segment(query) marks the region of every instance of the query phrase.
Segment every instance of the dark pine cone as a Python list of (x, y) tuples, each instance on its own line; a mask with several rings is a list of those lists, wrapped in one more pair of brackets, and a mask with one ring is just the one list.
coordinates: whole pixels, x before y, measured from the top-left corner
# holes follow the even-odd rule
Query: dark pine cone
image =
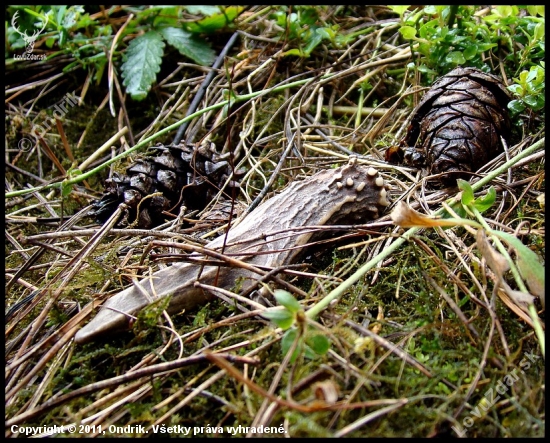
[(475, 68), (457, 68), (436, 81), (415, 109), (409, 129), (401, 144), (405, 151), (405, 161), (416, 166), (425, 166), (429, 175), (445, 173), (440, 179), (445, 185), (454, 184), (457, 179), (468, 174), (448, 174), (457, 171), (475, 172), (503, 151), (501, 137), (508, 141), (510, 133), (510, 120), (507, 109), (510, 97), (505, 87), (499, 78)]
[[(197, 147), (192, 145), (158, 146), (151, 148), (147, 155), (137, 160), (126, 170), (126, 174), (115, 173), (112, 178), (106, 180), (104, 193), (100, 200), (96, 201), (90, 215), (102, 223), (107, 220), (121, 203), (126, 203), (130, 209), (127, 216), (118, 225), (129, 225), (147, 229), (161, 224), (170, 219), (167, 212), (177, 215), (182, 204), (189, 210), (202, 210), (213, 198), (231, 174), (231, 167), (216, 150), (214, 144), (207, 143)], [(160, 191), (161, 195), (145, 198)], [(232, 181), (233, 186), (239, 186)]]

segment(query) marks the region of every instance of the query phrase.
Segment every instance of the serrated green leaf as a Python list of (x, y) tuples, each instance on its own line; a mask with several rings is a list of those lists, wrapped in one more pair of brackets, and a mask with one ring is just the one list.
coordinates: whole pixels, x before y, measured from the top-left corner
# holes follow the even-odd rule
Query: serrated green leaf
[(238, 16), (243, 9), (241, 6), (230, 6), (223, 8), (222, 12), (210, 16), (195, 22), (187, 23), (186, 26), (189, 31), (195, 33), (205, 33), (210, 34), (224, 28), (228, 25), (232, 23), (234, 19)]
[(299, 302), (287, 291), (280, 289), (274, 290), (274, 296), (278, 303), (288, 309), (290, 312), (295, 313), (301, 310), (301, 306)]
[(523, 244), (518, 238), (511, 234), (499, 231), (494, 231), (493, 233), (502, 239), (514, 249), (516, 253), (516, 263), (520, 273), (532, 293), (533, 294), (542, 298), (544, 297), (545, 289), (545, 271), (536, 253)]
[(284, 330), (288, 329), (293, 325), (294, 321), (294, 316), (288, 309), (284, 308), (275, 309), (266, 311), (261, 314), (263, 317), (272, 321), (279, 327)]
[(180, 53), (194, 61), (194, 62), (203, 66), (210, 66), (214, 63), (216, 56), (215, 52), (206, 41), (197, 37), (191, 33), (179, 28), (171, 27), (167, 27), (160, 30), (162, 35), (170, 45), (174, 46)]
[(471, 203), (474, 199), (474, 194), (470, 184), (466, 181), (462, 179), (457, 179), (457, 185), (462, 191), (461, 203), (466, 206), (470, 205)]
[(493, 205), (496, 200), (496, 191), (492, 185), (485, 196), (475, 199), (474, 203), (474, 207), (481, 213), (482, 213), (488, 209)]
[(306, 344), (311, 347), (312, 350), (318, 355), (323, 355), (327, 353), (330, 347), (330, 343), (329, 339), (325, 336), (321, 334), (318, 334), (311, 336), (306, 340)]
[(162, 36), (157, 31), (150, 31), (132, 40), (128, 48), (126, 61), (122, 66), (122, 75), (124, 79), (123, 83), (128, 93), (136, 100), (141, 100), (145, 98), (156, 78), (156, 76), (160, 69), (165, 44), (162, 40)]

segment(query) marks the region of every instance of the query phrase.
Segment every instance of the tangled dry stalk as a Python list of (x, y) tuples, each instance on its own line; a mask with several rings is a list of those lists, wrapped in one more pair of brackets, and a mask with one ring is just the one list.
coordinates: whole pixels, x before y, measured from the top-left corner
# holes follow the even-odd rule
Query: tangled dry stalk
[[(305, 309), (317, 308), (315, 318), (302, 319), (304, 334), (311, 326), (331, 339), (328, 354), (313, 360), (301, 356), (295, 361), (281, 353), (282, 332), (260, 316), (268, 302), (239, 296), (238, 286), (230, 291), (208, 288), (222, 299), (193, 312), (169, 316), (156, 304), (137, 318), (133, 330), (79, 347), (72, 339), (106, 298), (171, 260), (184, 260), (173, 241), (199, 248), (226, 228), (227, 220), (209, 220), (208, 215), (224, 198), (224, 188), (203, 212), (173, 214), (171, 221), (151, 230), (115, 227), (122, 207), (102, 227), (86, 216), (90, 203), (100, 195), (100, 186), (109, 166), (122, 170), (141, 148), (157, 142), (169, 143), (209, 70), (184, 62), (162, 76), (147, 102), (137, 105), (122, 94), (114, 66), (108, 66), (113, 79), (108, 89), (93, 86), (90, 75), (78, 81), (78, 73), (61, 73), (66, 60), (53, 58), (47, 71), (34, 71), (33, 61), (24, 68), (33, 73), (23, 82), (9, 75), (6, 91), (6, 242), (6, 436), (20, 436), (17, 426), (82, 425), (86, 436), (122, 435), (108, 427), (133, 425), (123, 434), (139, 436), (138, 424), (150, 433), (159, 426), (181, 426), (200, 435), (212, 435), (229, 426), (280, 428), (292, 436), (424, 436), (463, 432), (469, 436), (536, 436), (544, 434), (544, 362), (528, 316), (510, 310), (498, 297), (493, 275), (475, 248), (475, 238), (462, 228), (417, 231), (403, 239), (403, 229), (392, 224), (388, 213), (373, 224), (325, 229), (333, 233), (329, 240), (313, 246), (304, 265), (287, 269), (284, 275)], [(242, 215), (287, 184), (324, 168), (346, 162), (350, 154), (359, 154), (361, 162), (376, 167), (390, 186), (391, 201), (404, 201), (425, 214), (434, 214), (457, 190), (430, 190), (417, 170), (385, 163), (384, 151), (405, 134), (411, 109), (424, 90), (404, 74), (412, 58), (409, 45), (398, 45), (398, 21), (386, 18), (384, 7), (364, 7), (356, 17), (339, 17), (341, 27), (349, 32), (373, 28), (350, 45), (339, 49), (324, 47), (307, 59), (282, 56), (287, 47), (269, 17), (270, 7), (252, 6), (237, 20), (238, 40), (209, 86), (183, 137), (189, 141), (212, 140), (221, 152), (231, 152), (235, 169), (246, 169), (237, 198), (243, 205)], [(484, 216), (490, 226), (513, 234), (543, 256), (546, 234), (540, 196), (544, 194), (544, 130), (527, 134), (483, 170), (484, 176), (530, 148), (533, 152), (493, 179), (499, 200)], [(29, 150), (16, 148), (18, 139), (47, 116), (43, 110), (56, 103), (76, 82), (79, 104)], [(66, 179), (72, 162), (91, 175), (74, 180), (70, 194), (61, 196), (58, 184)], [(494, 403), (486, 395), (518, 368), (523, 369)], [(336, 302), (316, 308), (327, 294), (340, 290)], [(373, 87), (359, 99), (359, 88), (368, 81)], [(237, 99), (228, 110), (227, 91), (235, 92)], [(254, 429), (241, 429), (236, 435), (255, 435)], [(109, 102), (117, 117), (109, 116)]]

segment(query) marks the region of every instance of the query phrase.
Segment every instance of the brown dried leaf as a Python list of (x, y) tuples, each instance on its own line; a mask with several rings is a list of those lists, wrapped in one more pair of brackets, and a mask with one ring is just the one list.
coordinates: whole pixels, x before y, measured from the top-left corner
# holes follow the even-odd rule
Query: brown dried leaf
[(476, 236), (476, 241), (478, 249), (487, 262), (488, 265), (495, 274), (497, 276), (498, 282), (502, 281), (503, 275), (506, 271), (510, 269), (510, 265), (504, 256), (495, 250), (488, 241), (484, 230), (478, 229)]
[(454, 221), (445, 219), (436, 219), (417, 212), (404, 202), (400, 200), (390, 215), (391, 219), (395, 224), (404, 228), (419, 227), (442, 227), (455, 226), (458, 224)]
[(533, 295), (526, 293), (520, 291), (514, 290), (504, 282), (503, 287), (509, 297), (518, 305), (523, 305), (526, 307), (534, 302), (535, 297)]

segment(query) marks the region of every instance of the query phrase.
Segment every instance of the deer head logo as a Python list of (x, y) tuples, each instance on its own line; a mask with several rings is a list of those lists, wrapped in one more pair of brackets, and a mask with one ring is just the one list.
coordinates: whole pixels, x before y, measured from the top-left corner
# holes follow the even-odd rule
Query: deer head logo
[(41, 29), (33, 32), (32, 36), (28, 36), (26, 32), (21, 32), (18, 27), (16, 23), (19, 13), (19, 11), (16, 11), (12, 19), (11, 23), (15, 31), (21, 35), (26, 45), (26, 50), (25, 52), (30, 54), (33, 51), (35, 42), (39, 36), (45, 28), (48, 23), (49, 19), (48, 20), (48, 15), (45, 15), (45, 20)]

